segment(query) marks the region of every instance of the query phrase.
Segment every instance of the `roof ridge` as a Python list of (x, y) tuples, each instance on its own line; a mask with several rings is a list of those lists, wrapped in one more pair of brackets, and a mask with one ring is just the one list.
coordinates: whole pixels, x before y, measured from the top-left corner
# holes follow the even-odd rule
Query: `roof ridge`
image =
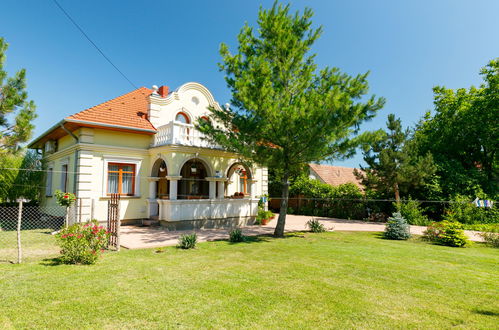
[(74, 116), (77, 115), (82, 114), (88, 111), (100, 106), (104, 106), (107, 103), (115, 101), (118, 101), (123, 98), (130, 95), (131, 94), (137, 92), (144, 89), (151, 93), (153, 91), (146, 87), (143, 86), (136, 89), (116, 97), (111, 99), (109, 99), (103, 102), (90, 107), (75, 113), (64, 118), (69, 120), (72, 116), (74, 120)]

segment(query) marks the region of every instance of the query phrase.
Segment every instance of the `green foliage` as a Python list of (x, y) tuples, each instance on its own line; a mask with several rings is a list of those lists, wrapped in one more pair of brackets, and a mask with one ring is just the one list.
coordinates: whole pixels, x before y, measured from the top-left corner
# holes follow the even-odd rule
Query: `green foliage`
[(396, 119), (394, 114), (389, 114), (387, 124), (388, 132), (380, 132), (376, 141), (364, 146), (364, 160), (368, 166), (366, 167), (361, 167), (362, 171), (356, 171), (356, 175), (362, 182), (366, 189), (372, 189), (393, 194), (396, 200), (400, 201), (400, 192), (405, 193), (417, 187), (423, 186), (431, 177), (436, 169), (433, 163), (432, 155), (428, 153), (422, 156), (415, 154), (410, 142), (410, 131), (407, 129), (403, 130), (400, 119)]
[(326, 230), (325, 226), (318, 220), (316, 219), (311, 219), (306, 223), (311, 232), (318, 233), (325, 232)]
[(39, 201), (41, 189), (43, 185), (43, 176), (41, 159), (39, 154), (32, 150), (32, 151), (13, 153), (0, 153), (0, 178), (0, 202), (13, 201), (19, 198), (24, 198), (31, 201)]
[(265, 210), (263, 207), (259, 207), (257, 215), (255, 221), (256, 224), (260, 225), (264, 225), (274, 216), (273, 212), (269, 210)]
[[(35, 105), (33, 101), (28, 101), (28, 95), (26, 91), (26, 72), (24, 68), (15, 73), (13, 77), (7, 77), (7, 73), (4, 69), (5, 55), (8, 45), (3, 38), (0, 37), (0, 158), (6, 153), (14, 153), (18, 151), (21, 144), (29, 140), (31, 136), (34, 126), (31, 122), (36, 118), (35, 109)], [(13, 118), (12, 123), (8, 118)]]
[(406, 220), (402, 217), (400, 213), (397, 212), (392, 215), (394, 216), (389, 218), (385, 228), (384, 235), (385, 238), (396, 240), (408, 240), (411, 236), (410, 231), (410, 227)]
[(398, 210), (398, 211), (404, 219), (406, 219), (409, 224), (413, 225), (424, 226), (428, 225), (429, 221), (428, 217), (422, 213), (423, 211), (420, 206), (420, 203), (410, 198), (407, 200), (403, 200), (400, 204), (394, 203), (394, 205)]
[(462, 224), (458, 222), (444, 220), (440, 222), (434, 222), (430, 224), (424, 234), (423, 238), (430, 241), (443, 245), (455, 247), (464, 247), (471, 244), (464, 233)]
[(484, 232), (479, 235), (484, 239), (484, 240), (486, 244), (490, 246), (495, 248), (499, 248), (499, 232)]
[(229, 241), (233, 243), (242, 242), (245, 240), (245, 236), (243, 234), (241, 229), (240, 228), (236, 228), (229, 231)]
[(363, 194), (359, 187), (352, 183), (343, 184), (338, 186), (333, 186), (323, 183), (316, 179), (312, 179), (305, 175), (301, 175), (292, 182), (290, 186), (290, 195), (298, 201), (292, 206), (297, 206), (289, 213), (317, 216), (323, 216), (350, 219), (362, 219), (366, 214), (366, 202)]
[(463, 224), (476, 224), (499, 223), (499, 211), (497, 206), (490, 208), (477, 207), (471, 202), (469, 198), (461, 195), (454, 196), (454, 200), (446, 211), (444, 216), (444, 220), (450, 221), (454, 221), (459, 222)]
[(303, 15), (290, 13), (290, 5), (282, 6), (276, 2), (270, 10), (261, 9), (258, 16), (258, 30), (246, 24), (239, 33), (237, 53), (233, 55), (226, 44), (222, 44), (220, 50), (222, 61), (220, 68), (225, 74), (225, 80), (232, 94), (231, 107), (219, 109), (211, 108), (212, 121), (197, 122), (197, 126), (210, 140), (247, 159), (278, 171), (281, 178), (281, 195), (284, 202), (275, 232), (276, 236), (283, 236), (288, 192), (288, 179), (299, 172), (309, 162), (342, 158), (353, 155), (356, 145), (371, 138), (368, 134), (357, 135), (361, 123), (371, 119), (384, 104), (384, 98), (366, 97), (368, 90), (367, 73), (352, 77), (336, 68), (325, 68), (319, 71), (314, 61), (315, 54), (309, 54), (312, 46), (322, 33), (322, 28), (313, 29), (311, 19), (313, 12), (306, 8)]
[(193, 249), (196, 247), (197, 241), (197, 234), (195, 233), (191, 233), (193, 234), (184, 234), (180, 236), (178, 242), (177, 247), (183, 249)]
[(62, 206), (69, 207), (76, 201), (76, 197), (73, 193), (67, 192), (63, 192), (60, 190), (56, 190), (54, 193), (57, 203)]
[(95, 221), (84, 224), (80, 223), (75, 224), (63, 229), (57, 234), (56, 238), (61, 249), (61, 255), (60, 259), (62, 263), (71, 264), (94, 264), (107, 246), (110, 235), (103, 226), (99, 226), (98, 222), (94, 220)]
[(434, 88), (435, 114), (428, 113), (418, 125), (415, 137), (415, 147), (419, 154), (431, 153), (437, 166), (437, 174), (440, 179), (440, 185), (443, 197), (447, 198), (457, 194), (475, 196), (483, 191), (496, 200), (499, 193), (499, 164), (498, 160), (499, 122), (499, 58), (490, 61), (480, 72), (484, 82), (479, 88), (473, 87), (453, 90), (440, 86)]

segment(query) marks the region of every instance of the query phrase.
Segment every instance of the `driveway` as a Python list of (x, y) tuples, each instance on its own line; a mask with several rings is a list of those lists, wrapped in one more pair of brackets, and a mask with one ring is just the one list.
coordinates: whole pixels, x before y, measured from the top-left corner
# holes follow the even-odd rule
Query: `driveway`
[[(227, 229), (203, 229), (183, 231), (169, 231), (161, 227), (152, 227), (122, 226), (120, 241), (122, 246), (128, 249), (135, 249), (150, 248), (176, 245), (181, 234), (196, 232), (199, 242), (226, 239), (229, 237)], [(315, 217), (324, 224), (327, 230), (343, 231), (383, 232), (386, 224), (352, 220), (344, 220), (340, 219)], [(291, 215), (287, 215), (286, 222), (285, 231), (289, 232), (302, 231), (307, 230), (306, 223), (312, 218), (311, 216)], [(242, 227), (243, 234), (247, 236), (253, 236), (273, 233), (277, 222), (276, 219), (264, 226), (250, 226)], [(466, 235), (473, 241), (483, 241), (476, 231), (465, 231)], [(418, 235), (422, 235), (426, 227), (422, 226), (411, 226), (410, 230), (412, 234)]]

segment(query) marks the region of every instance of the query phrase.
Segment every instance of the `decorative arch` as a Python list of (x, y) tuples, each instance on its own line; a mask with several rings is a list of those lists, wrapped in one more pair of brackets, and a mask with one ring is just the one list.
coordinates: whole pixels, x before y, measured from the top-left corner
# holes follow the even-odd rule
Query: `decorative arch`
[(207, 170), (207, 177), (212, 176), (214, 175), (214, 171), (212, 166), (210, 160), (204, 157), (204, 156), (197, 155), (195, 156), (191, 156), (187, 157), (182, 161), (180, 166), (178, 168), (178, 173), (180, 174), (182, 167), (188, 162), (193, 159), (195, 159), (198, 161), (203, 163)]
[(179, 180), (178, 185), (177, 195), (179, 199), (209, 199), (209, 183), (206, 179), (209, 175), (209, 168), (207, 163), (200, 158), (194, 157), (184, 162), (180, 168), (180, 174), (182, 178)]
[(191, 117), (187, 112), (182, 109), (175, 115), (175, 121), (187, 124), (189, 124), (192, 122)]
[(156, 185), (156, 197), (162, 199), (169, 199), (169, 182), (167, 178), (168, 174), (168, 167), (166, 161), (162, 157), (158, 157), (154, 163), (151, 170), (151, 176), (158, 178)]
[(245, 164), (241, 162), (236, 162), (229, 166), (226, 172), (228, 180), (226, 187), (226, 193), (231, 196), (241, 196), (241, 192), (245, 196), (251, 195), (251, 182), (253, 178), (251, 168)]
[(203, 85), (199, 83), (195, 82), (188, 82), (179, 87), (176, 91), (176, 93), (181, 94), (186, 91), (189, 90), (195, 90), (201, 93), (208, 101), (210, 105), (215, 107), (220, 108), (218, 103), (215, 100), (213, 96), (209, 90)]

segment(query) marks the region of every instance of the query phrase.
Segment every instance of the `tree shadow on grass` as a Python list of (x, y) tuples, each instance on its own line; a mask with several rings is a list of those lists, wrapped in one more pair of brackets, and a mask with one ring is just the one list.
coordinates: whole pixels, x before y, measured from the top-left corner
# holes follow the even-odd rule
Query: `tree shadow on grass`
[(471, 311), (477, 314), (489, 316), (499, 316), (499, 312), (494, 311), (490, 310), (480, 309), (476, 308)]
[(63, 263), (60, 257), (56, 257), (54, 258), (46, 258), (41, 261), (40, 264), (46, 266), (58, 266), (63, 264)]
[[(229, 240), (229, 244), (233, 245), (234, 244), (241, 244), (260, 243), (269, 242), (273, 240), (287, 239), (292, 238), (305, 238), (304, 232), (292, 232), (290, 233), (285, 233), (284, 237), (275, 237), (271, 234), (265, 234), (254, 236), (244, 236), (244, 240), (240, 242), (230, 242)], [(223, 239), (223, 241), (228, 241), (227, 239)]]

